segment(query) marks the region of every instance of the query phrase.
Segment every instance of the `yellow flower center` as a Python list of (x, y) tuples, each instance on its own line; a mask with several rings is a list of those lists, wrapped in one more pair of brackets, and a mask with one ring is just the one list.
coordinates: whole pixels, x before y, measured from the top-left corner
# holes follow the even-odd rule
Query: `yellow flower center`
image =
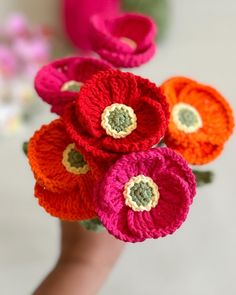
[(123, 138), (132, 133), (132, 131), (136, 129), (137, 125), (137, 118), (132, 108), (126, 105), (122, 104), (115, 103), (105, 108), (102, 114), (101, 119), (101, 126), (105, 129), (106, 133), (114, 138)]
[(157, 184), (152, 180), (152, 178), (142, 175), (137, 175), (139, 176), (132, 177), (125, 185), (123, 193), (125, 200), (125, 204), (130, 207), (135, 211), (149, 211), (153, 208), (157, 206), (158, 202), (160, 196)]
[(178, 103), (173, 107), (172, 112), (172, 117), (175, 124), (178, 129), (186, 133), (191, 133), (195, 132), (201, 128), (203, 126), (202, 119), (197, 109), (190, 105), (185, 103)]
[(67, 171), (71, 173), (78, 174), (85, 174), (89, 171), (89, 167), (82, 155), (77, 150), (74, 143), (70, 143), (66, 148), (63, 153), (62, 163)]

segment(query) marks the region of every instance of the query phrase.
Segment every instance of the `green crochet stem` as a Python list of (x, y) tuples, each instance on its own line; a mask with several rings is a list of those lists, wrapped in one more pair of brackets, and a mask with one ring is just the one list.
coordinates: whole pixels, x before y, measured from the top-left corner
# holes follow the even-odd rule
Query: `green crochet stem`
[(104, 230), (104, 227), (101, 222), (98, 218), (94, 218), (92, 219), (91, 219), (80, 221), (80, 225), (87, 230), (96, 232), (100, 232)]
[(214, 173), (211, 171), (203, 171), (193, 170), (194, 175), (195, 175), (197, 186), (200, 187), (213, 182), (214, 178)]
[(122, 7), (125, 11), (142, 13), (147, 15), (153, 18), (156, 23), (158, 27), (158, 34), (157, 36), (158, 40), (162, 39), (164, 36), (168, 28), (168, 25), (170, 17), (170, 9), (169, 0), (122, 0)]
[(26, 156), (27, 156), (28, 152), (28, 146), (29, 142), (24, 142), (22, 146), (23, 151)]

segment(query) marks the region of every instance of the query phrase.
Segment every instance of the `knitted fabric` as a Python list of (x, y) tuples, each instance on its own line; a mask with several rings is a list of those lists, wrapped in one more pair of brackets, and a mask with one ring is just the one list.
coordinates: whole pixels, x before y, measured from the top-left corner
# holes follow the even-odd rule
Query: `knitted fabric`
[(89, 21), (91, 17), (95, 14), (101, 13), (106, 16), (114, 16), (118, 14), (120, 4), (120, 0), (62, 0), (62, 9), (65, 31), (67, 35), (73, 44), (75, 46), (86, 50), (91, 49), (91, 41), (89, 37)]
[(96, 15), (91, 18), (91, 35), (93, 48), (103, 59), (108, 61), (117, 67), (136, 67), (146, 62), (151, 59), (155, 52), (155, 45), (154, 40), (156, 32), (156, 27), (151, 18), (138, 14), (125, 13), (113, 18), (106, 18), (102, 15)]
[[(75, 104), (68, 108), (63, 117), (68, 132), (77, 146), (85, 156), (89, 164), (93, 166), (97, 164), (102, 168), (106, 168), (117, 159), (123, 153), (128, 153), (135, 151), (147, 150), (160, 141), (164, 134), (167, 127), (169, 115), (167, 102), (159, 88), (148, 80), (134, 75), (130, 73), (124, 73), (117, 70), (100, 72), (96, 75), (84, 85), (79, 94)], [(113, 129), (113, 134), (104, 129), (103, 119), (104, 111), (107, 107), (116, 105), (117, 103), (125, 113), (128, 107), (133, 110), (136, 118), (130, 118), (127, 112), (126, 115), (132, 122), (132, 130), (130, 134), (126, 133), (124, 138), (117, 138)], [(121, 114), (123, 120), (125, 114)], [(110, 123), (110, 127), (114, 123)]]
[[(146, 239), (163, 237), (176, 231), (185, 220), (194, 196), (196, 192), (196, 185), (194, 176), (186, 161), (179, 155), (168, 148), (154, 148), (144, 152), (133, 153), (123, 156), (112, 166), (98, 185), (94, 195), (97, 215), (109, 232), (117, 238), (127, 242), (140, 242)], [(126, 205), (124, 194), (124, 189), (127, 183), (134, 177), (139, 175), (144, 176), (152, 179), (158, 188), (160, 194), (157, 205), (150, 210), (136, 211)]]
[[(86, 219), (93, 218), (96, 216), (92, 203), (88, 200), (91, 199), (90, 193), (83, 188), (81, 191), (81, 186), (79, 186), (72, 191), (56, 193), (48, 190), (36, 183), (35, 188), (35, 195), (38, 200), (39, 205), (43, 207), (49, 214), (62, 220), (73, 221), (83, 220)], [(89, 184), (88, 182), (87, 189), (88, 189)]]
[(71, 82), (75, 82), (83, 83), (92, 77), (92, 75), (100, 71), (107, 70), (111, 68), (109, 64), (101, 60), (90, 58), (72, 57), (57, 60), (45, 66), (40, 70), (36, 76), (35, 81), (35, 88), (37, 92), (41, 98), (52, 106), (51, 111), (58, 114), (62, 114), (66, 106), (71, 103), (75, 100), (78, 94), (79, 89), (76, 91), (71, 91), (63, 86)]
[[(232, 133), (234, 124), (233, 114), (229, 105), (222, 95), (213, 88), (196, 82), (187, 78), (181, 77), (175, 77), (163, 83), (162, 88), (170, 105), (171, 117), (165, 137), (165, 143), (176, 151), (180, 152), (189, 163), (194, 164), (204, 164), (213, 160), (222, 152), (224, 144)], [(197, 128), (194, 127), (194, 131), (187, 132), (188, 126), (181, 129), (176, 122), (176, 114), (173, 112), (177, 105), (178, 106), (188, 109), (188, 117), (181, 117), (185, 120), (185, 124), (190, 122), (191, 116), (196, 116), (191, 110), (192, 107), (198, 115), (201, 121)]]

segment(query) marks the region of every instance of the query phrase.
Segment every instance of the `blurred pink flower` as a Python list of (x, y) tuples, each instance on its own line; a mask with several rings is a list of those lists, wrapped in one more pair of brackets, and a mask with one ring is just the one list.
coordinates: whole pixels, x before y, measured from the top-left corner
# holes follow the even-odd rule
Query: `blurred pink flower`
[(40, 64), (47, 62), (49, 58), (50, 48), (49, 44), (45, 40), (35, 37), (37, 38), (31, 39), (22, 39), (22, 38), (15, 40), (13, 47), (14, 51), (18, 57), (22, 59), (25, 62), (32, 62)]
[(16, 58), (14, 54), (8, 47), (4, 45), (0, 45), (0, 76), (7, 77), (13, 76), (16, 72), (17, 68), (17, 63)]
[(13, 13), (8, 19), (5, 24), (4, 29), (6, 37), (11, 38), (13, 38), (21, 36), (26, 35), (29, 33), (29, 29), (30, 27), (27, 20), (22, 14), (18, 13)]

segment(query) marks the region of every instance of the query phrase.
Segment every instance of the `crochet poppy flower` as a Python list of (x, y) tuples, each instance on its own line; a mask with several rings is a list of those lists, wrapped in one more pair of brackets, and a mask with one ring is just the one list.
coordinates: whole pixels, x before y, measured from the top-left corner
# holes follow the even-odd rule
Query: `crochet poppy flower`
[(80, 1), (74, 0), (62, 0), (62, 5), (61, 5), (63, 20), (64, 28), (67, 35), (71, 42), (77, 47), (84, 50), (91, 50), (89, 27), (89, 23), (90, 19), (94, 14), (101, 13), (104, 15), (117, 15), (120, 7), (120, 0), (78, 0)]
[(196, 190), (195, 178), (186, 161), (172, 150), (168, 148), (154, 148), (147, 151), (129, 154), (121, 157), (108, 171), (97, 187), (94, 195), (97, 215), (109, 232), (117, 238), (124, 241), (131, 242), (140, 242), (146, 239), (163, 237), (174, 232), (179, 228), (186, 218)]
[(147, 62), (154, 55), (156, 46), (154, 42), (156, 31), (156, 26), (152, 19), (146, 16), (139, 14), (126, 13), (115, 17), (109, 18), (103, 16), (105, 15), (96, 15), (91, 18), (91, 35), (93, 48), (103, 59), (108, 61), (117, 67), (135, 67)]
[(45, 66), (40, 70), (36, 76), (35, 81), (35, 88), (37, 92), (41, 98), (52, 106), (51, 111), (61, 115), (67, 105), (75, 100), (81, 87), (84, 83), (86, 81), (92, 77), (92, 75), (100, 71), (107, 70), (112, 67), (107, 63), (98, 59), (77, 57), (70, 57), (58, 60), (57, 60)]
[(165, 137), (165, 144), (176, 151), (181, 153), (188, 162), (192, 164), (205, 164), (215, 159), (220, 154), (223, 149), (224, 144), (228, 139), (232, 133), (234, 124), (233, 113), (228, 103), (223, 96), (212, 87), (197, 83), (198, 82), (182, 77), (175, 77), (166, 81), (161, 87), (166, 96), (170, 106), (171, 116), (170, 122)]
[(83, 156), (78, 150), (75, 145), (68, 136), (66, 132), (62, 121), (59, 119), (53, 121), (48, 125), (44, 125), (40, 130), (36, 132), (30, 140), (28, 147), (28, 157), (30, 165), (37, 183), (35, 187), (35, 195), (39, 200), (39, 204), (45, 208), (47, 212), (62, 219), (73, 220), (87, 219), (95, 216), (93, 204), (91, 198), (93, 183), (93, 179), (90, 168)]
[(134, 75), (130, 73), (124, 73), (118, 70), (100, 72), (96, 75), (84, 85), (79, 94), (75, 104), (68, 108), (64, 115), (64, 119), (67, 130), (73, 140), (81, 151), (87, 158), (88, 163), (93, 162), (92, 166), (99, 164), (101, 169), (109, 166), (111, 162), (119, 158), (120, 154), (135, 151), (147, 150), (159, 141), (163, 137), (167, 127), (169, 115), (168, 106), (165, 98), (159, 88), (148, 80)]

